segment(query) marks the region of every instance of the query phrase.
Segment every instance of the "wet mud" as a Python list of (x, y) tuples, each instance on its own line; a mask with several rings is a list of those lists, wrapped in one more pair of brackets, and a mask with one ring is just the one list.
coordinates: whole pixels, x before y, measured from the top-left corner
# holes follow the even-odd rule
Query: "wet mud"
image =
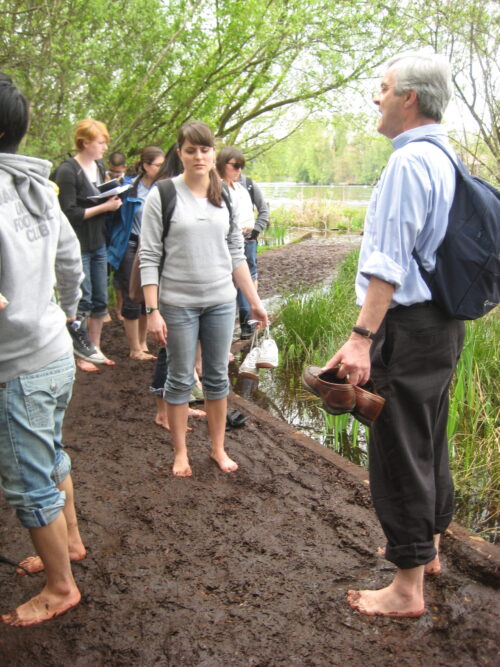
[[(193, 478), (176, 480), (170, 473), (172, 460), (169, 433), (154, 424), (154, 402), (147, 392), (153, 363), (129, 360), (120, 324), (116, 320), (105, 326), (103, 349), (118, 364), (89, 375), (79, 371), (65, 425), (65, 442), (72, 459), (78, 517), (89, 556), (72, 568), (83, 598), (79, 607), (43, 625), (22, 629), (0, 625), (0, 663), (1, 667), (117, 665), (220, 666), (398, 665), (498, 665), (499, 640), (498, 566), (500, 550), (458, 528), (444, 537), (444, 572), (425, 581), (427, 612), (419, 619), (366, 618), (350, 610), (344, 599), (347, 588), (384, 586), (393, 577), (392, 565), (375, 555), (383, 537), (371, 505), (366, 473), (234, 394), (230, 404), (250, 416), (244, 427), (227, 433), (227, 450), (241, 465), (235, 474), (223, 474), (209, 457), (206, 421), (192, 419), (189, 441)], [(332, 245), (330, 254), (320, 255), (316, 242), (305, 242), (291, 260), (287, 248), (261, 256), (261, 291), (265, 297), (276, 293), (274, 286), (289, 266), (311, 284), (319, 279), (313, 263), (331, 261), (331, 270), (345, 249)], [(0, 563), (1, 610), (8, 611), (37, 592), (43, 584), (43, 574), (22, 578)], [(0, 497), (0, 554), (16, 561), (31, 553), (29, 538)]]

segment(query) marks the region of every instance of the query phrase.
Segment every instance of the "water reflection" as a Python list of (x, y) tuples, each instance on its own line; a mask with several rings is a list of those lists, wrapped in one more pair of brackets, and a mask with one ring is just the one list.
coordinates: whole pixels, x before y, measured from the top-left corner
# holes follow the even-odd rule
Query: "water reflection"
[(262, 190), (266, 200), (274, 207), (282, 206), (289, 207), (296, 206), (304, 201), (320, 201), (324, 203), (342, 202), (344, 206), (366, 206), (370, 198), (373, 187), (368, 185), (315, 185), (288, 183), (263, 183), (259, 182), (259, 186)]

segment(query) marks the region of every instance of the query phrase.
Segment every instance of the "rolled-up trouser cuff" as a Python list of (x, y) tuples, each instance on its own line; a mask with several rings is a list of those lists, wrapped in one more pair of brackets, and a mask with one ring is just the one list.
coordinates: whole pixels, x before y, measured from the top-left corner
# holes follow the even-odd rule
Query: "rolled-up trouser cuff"
[(149, 387), (149, 392), (153, 395), (157, 397), (163, 397), (164, 393), (164, 388), (156, 388), (152, 386)]
[(434, 541), (410, 544), (408, 545), (392, 546), (387, 543), (385, 554), (386, 559), (393, 563), (400, 569), (409, 569), (421, 566), (426, 564), (433, 560), (436, 555), (436, 550), (434, 546)]
[(12, 501), (11, 504), (16, 507), (16, 515), (23, 526), (27, 528), (35, 528), (44, 527), (50, 524), (57, 518), (64, 507), (66, 499), (66, 492), (58, 490), (58, 499), (52, 505), (41, 508), (23, 507), (15, 506), (18, 504)]
[(71, 471), (71, 460), (68, 454), (63, 450), (58, 450), (58, 455), (59, 459), (57, 462), (52, 475), (56, 485), (58, 485), (64, 481)]

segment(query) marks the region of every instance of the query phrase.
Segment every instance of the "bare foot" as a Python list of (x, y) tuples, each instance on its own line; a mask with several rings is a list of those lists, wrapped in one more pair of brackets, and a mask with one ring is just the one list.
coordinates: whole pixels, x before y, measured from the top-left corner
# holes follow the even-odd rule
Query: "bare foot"
[[(440, 575), (442, 571), (439, 554), (437, 554), (435, 558), (424, 566), (424, 575), (436, 576)], [(377, 547), (377, 555), (385, 558), (385, 547)]]
[(77, 367), (81, 370), (85, 372), (98, 372), (99, 370), (97, 366), (90, 362), (86, 361), (82, 359), (77, 359), (76, 362)]
[(358, 591), (352, 590), (347, 591), (347, 600), (349, 605), (352, 609), (369, 616), (404, 617), (420, 617), (425, 611), (423, 598), (417, 600), (417, 597), (404, 596), (395, 591), (393, 586), (391, 585), (383, 589)]
[(188, 417), (199, 418), (207, 417), (206, 416), (206, 412), (202, 410), (198, 409), (196, 409), (188, 408)]
[(141, 351), (137, 352), (131, 352), (129, 356), (130, 356), (131, 359), (141, 361), (156, 359), (156, 356), (153, 355), (146, 351)]
[(175, 455), (173, 467), (172, 471), (174, 476), (181, 477), (192, 477), (192, 472), (187, 455), (183, 454), (178, 454), (180, 455)]
[[(16, 572), (21, 575), (33, 574), (44, 571), (45, 567), (42, 559), (38, 556), (29, 556), (18, 563), (22, 568), (16, 569)], [(73, 550), (69, 549), (70, 562), (77, 562), (85, 559), (87, 553), (83, 544), (81, 548)]]
[(112, 321), (112, 319), (110, 313), (108, 312), (102, 319), (103, 323), (108, 323)]
[(103, 365), (112, 366), (116, 365), (116, 362), (106, 357), (105, 356), (105, 360), (102, 363)]
[(28, 626), (38, 624), (58, 616), (64, 613), (79, 603), (81, 598), (80, 592), (75, 586), (67, 595), (57, 595), (50, 593), (44, 588), (39, 594), (9, 613), (1, 616), (1, 619), (5, 624), (13, 626)]
[(228, 473), (236, 471), (238, 468), (238, 464), (233, 460), (224, 452), (221, 454), (214, 454), (212, 451), (211, 458), (218, 464), (221, 471)]
[[(165, 429), (170, 432), (170, 427), (167, 419), (157, 415), (154, 420), (155, 424)], [(192, 432), (193, 429), (191, 427), (187, 427), (185, 432)]]
[(233, 362), (235, 359), (234, 354), (230, 352), (229, 355), (228, 359), (229, 363)]

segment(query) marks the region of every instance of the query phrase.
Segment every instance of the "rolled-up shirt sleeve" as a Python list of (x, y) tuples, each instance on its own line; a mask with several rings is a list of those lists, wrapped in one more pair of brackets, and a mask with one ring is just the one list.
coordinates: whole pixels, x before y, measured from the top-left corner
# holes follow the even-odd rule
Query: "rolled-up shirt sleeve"
[(366, 243), (364, 238), (365, 252), (362, 252), (359, 270), (361, 276), (368, 280), (373, 276), (394, 285), (397, 290), (404, 282), (407, 276), (417, 238), (423, 227), (432, 203), (432, 191), (428, 174), (422, 164), (417, 160), (413, 160), (407, 156), (402, 159), (398, 155), (393, 155), (382, 177), (370, 206), (365, 227)]

